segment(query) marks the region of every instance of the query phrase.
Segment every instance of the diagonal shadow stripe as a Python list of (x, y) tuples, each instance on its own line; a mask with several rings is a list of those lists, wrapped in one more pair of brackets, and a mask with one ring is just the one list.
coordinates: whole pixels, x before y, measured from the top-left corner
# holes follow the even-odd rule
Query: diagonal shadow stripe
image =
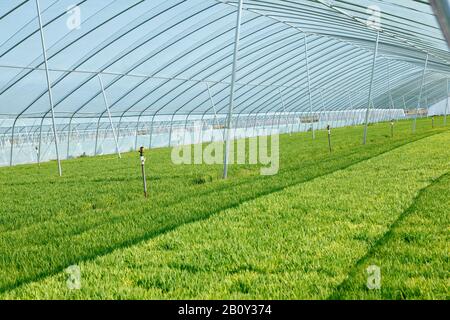
[(345, 290), (348, 286), (350, 282), (356, 275), (360, 271), (362, 266), (366, 264), (368, 260), (372, 257), (377, 250), (385, 244), (393, 237), (393, 233), (395, 229), (397, 229), (401, 222), (403, 222), (416, 208), (418, 202), (425, 192), (426, 192), (431, 188), (440, 183), (446, 177), (450, 176), (450, 172), (446, 172), (437, 178), (433, 180), (431, 184), (420, 190), (414, 198), (410, 206), (400, 214), (398, 218), (392, 224), (389, 228), (371, 247), (364, 256), (363, 256), (351, 267), (347, 273), (346, 279), (339, 284), (334, 290), (332, 294), (326, 300), (339, 300), (341, 297), (341, 292)]

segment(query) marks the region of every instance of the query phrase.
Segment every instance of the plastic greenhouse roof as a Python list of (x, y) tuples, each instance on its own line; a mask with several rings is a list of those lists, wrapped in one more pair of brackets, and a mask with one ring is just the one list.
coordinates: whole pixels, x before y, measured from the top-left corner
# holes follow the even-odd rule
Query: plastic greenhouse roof
[[(367, 25), (378, 6), (381, 14), (379, 55), (376, 63), (372, 102), (376, 108), (416, 108), (426, 56), (429, 55), (421, 106), (447, 98), (450, 52), (433, 11), (428, 1), (399, 0), (342, 1), (274, 0), (244, 0), (244, 6), (236, 83), (235, 114), (247, 114), (286, 111), (309, 111), (305, 42), (307, 41), (313, 110), (366, 109), (377, 29)], [(162, 115), (183, 115), (226, 114), (228, 109), (236, 22), (237, 1), (210, 0), (40, 0), (40, 4), (54, 101), (55, 116), (59, 118), (97, 118), (106, 114), (98, 74), (102, 78), (113, 118)], [(50, 117), (50, 111), (39, 25), (35, 0), (0, 1), (0, 117), (13, 119)], [(70, 28), (74, 13), (67, 10), (72, 5), (79, 6), (81, 26)]]

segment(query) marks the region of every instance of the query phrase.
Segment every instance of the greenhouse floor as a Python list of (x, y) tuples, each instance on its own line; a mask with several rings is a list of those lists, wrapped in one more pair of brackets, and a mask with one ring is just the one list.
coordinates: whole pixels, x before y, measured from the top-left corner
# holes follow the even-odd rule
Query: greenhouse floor
[[(120, 160), (113, 156), (91, 157), (63, 161), (64, 176), (57, 176), (56, 162), (0, 169), (0, 299), (325, 299), (448, 299), (448, 230), (450, 210), (450, 125), (443, 127), (443, 118), (435, 118), (435, 128), (431, 129), (431, 119), (418, 119), (416, 132), (412, 134), (411, 121), (396, 122), (393, 138), (389, 122), (369, 126), (368, 145), (362, 145), (362, 126), (333, 129), (332, 137), (333, 153), (329, 153), (327, 131), (318, 131), (313, 141), (310, 132), (280, 136), (280, 171), (274, 176), (261, 176), (258, 165), (232, 165), (227, 180), (221, 180), (222, 165), (174, 165), (171, 160), (171, 148), (148, 150), (146, 166), (150, 194), (148, 199), (143, 198), (139, 153), (127, 153)], [(378, 266), (381, 272), (380, 287), (368, 289), (368, 266)], [(72, 291), (67, 284), (70, 266), (76, 266), (80, 273), (80, 288)]]

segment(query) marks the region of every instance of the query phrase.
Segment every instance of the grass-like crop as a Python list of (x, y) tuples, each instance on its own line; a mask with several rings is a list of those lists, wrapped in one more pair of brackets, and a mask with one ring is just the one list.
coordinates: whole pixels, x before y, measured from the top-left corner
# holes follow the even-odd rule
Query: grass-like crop
[[(449, 284), (450, 269), (449, 252), (450, 194), (450, 175), (447, 174), (422, 191), (414, 203), (402, 215), (395, 224), (354, 267), (349, 277), (336, 291), (332, 298), (340, 299), (450, 299)], [(368, 290), (364, 285), (365, 268), (372, 265), (380, 266), (381, 275), (381, 290)]]
[[(389, 124), (371, 125), (368, 145), (361, 147), (361, 127), (333, 130), (334, 153), (328, 154), (326, 132), (319, 132), (316, 140), (312, 141), (308, 133), (281, 136), (281, 166), (279, 174), (271, 177), (261, 177), (257, 166), (231, 166), (229, 181), (220, 181), (221, 166), (176, 166), (171, 163), (169, 149), (152, 150), (148, 152), (147, 168), (151, 195), (148, 200), (143, 199), (137, 154), (127, 154), (121, 161), (111, 156), (64, 161), (64, 178), (55, 177), (55, 163), (0, 169), (0, 290), (4, 297), (73, 297), (74, 293), (60, 288), (63, 274), (41, 280), (56, 273), (73, 264), (82, 265), (83, 288), (74, 297), (99, 298), (192, 297), (247, 297), (266, 298), (289, 297), (326, 297), (343, 281), (355, 262), (363, 256), (410, 204), (417, 193), (448, 168), (448, 154), (442, 144), (448, 143), (448, 134), (434, 135), (443, 132), (442, 128), (431, 130), (430, 119), (419, 120), (417, 134), (411, 134), (411, 122), (397, 122), (395, 138), (391, 140)], [(127, 250), (120, 249), (144, 242)], [(379, 206), (384, 209), (382, 213), (375, 209)]]

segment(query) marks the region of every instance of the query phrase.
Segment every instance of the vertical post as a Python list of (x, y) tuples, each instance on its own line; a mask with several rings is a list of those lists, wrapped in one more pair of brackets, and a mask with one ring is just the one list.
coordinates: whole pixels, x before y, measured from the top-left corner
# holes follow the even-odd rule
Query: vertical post
[(102, 117), (100, 116), (97, 123), (96, 135), (95, 144), (94, 156), (96, 156), (97, 155), (98, 143), (99, 130), (100, 126), (100, 122)]
[(390, 102), (390, 117), (392, 120), (393, 116), (393, 111), (395, 108), (394, 102), (392, 96), (390, 80), (390, 60), (388, 60), (388, 90)]
[(71, 125), (73, 117), (71, 117), (69, 121), (68, 128), (67, 145), (67, 152), (66, 159), (69, 159), (70, 153), (70, 143), (71, 129)]
[[(408, 111), (407, 108), (405, 97), (404, 95), (402, 96), (404, 111), (407, 112)], [(406, 120), (406, 116), (405, 114), (405, 118)]]
[[(117, 126), (117, 130), (116, 134), (118, 143), (120, 142), (120, 135), (122, 124), (122, 122), (124, 114), (122, 113), (120, 117), (119, 118), (118, 124)], [(127, 125), (126, 129), (130, 128)]]
[(288, 117), (288, 130), (290, 135), (292, 135), (294, 127), (295, 118), (296, 110), (293, 110), (289, 112)]
[(138, 135), (139, 127), (140, 123), (140, 119), (142, 115), (142, 113), (141, 113), (138, 118), (137, 121), (135, 133), (135, 140), (134, 147), (135, 151), (137, 149)]
[(245, 110), (240, 110), (242, 111), (238, 113), (236, 119), (235, 117), (234, 133), (233, 137), (236, 138), (238, 137), (238, 130), (240, 127), (239, 123), (240, 125), (241, 117), (240, 119), (242, 112)]
[(315, 132), (313, 114), (312, 95), (311, 91), (310, 74), (308, 58), (308, 47), (307, 34), (304, 35), (305, 56), (307, 74), (308, 90), (308, 94), (310, 110), (310, 117), (312, 134), (312, 138), (315, 139)]
[(172, 116), (170, 123), (169, 139), (168, 144), (169, 142), (169, 147), (173, 146), (172, 145), (172, 140), (173, 126), (175, 114), (175, 112)]
[(206, 131), (205, 128), (205, 123), (207, 124), (208, 122), (204, 120), (205, 116), (205, 111), (202, 115), (200, 122), (201, 122), (201, 127), (200, 140), (200, 144), (204, 145), (203, 144), (204, 138), (204, 132)]
[(394, 136), (394, 121), (392, 118), (390, 125), (391, 123), (391, 138), (395, 137)]
[(329, 150), (331, 154), (332, 152), (331, 137), (331, 129), (330, 125), (327, 125), (328, 138)]
[[(210, 141), (211, 143), (214, 142), (214, 129), (215, 131), (214, 126), (214, 121), (215, 123), (214, 119), (211, 126), (211, 139)], [(216, 116), (215, 119), (216, 120), (217, 120)], [(220, 126), (216, 127), (219, 128), (219, 127)]]
[(290, 133), (292, 136), (292, 133), (296, 132), (295, 130), (295, 126), (296, 124), (298, 111), (297, 109), (293, 109), (291, 113), (290, 120)]
[(340, 112), (340, 119), (341, 127), (345, 127), (347, 126), (346, 121), (346, 112), (347, 112), (345, 104), (344, 105)]
[[(273, 133), (275, 121), (275, 119), (277, 115), (277, 111), (275, 109), (271, 122), (271, 136)], [(279, 126), (279, 121), (280, 117), (278, 117), (278, 124)], [(280, 115), (281, 117), (281, 113), (280, 111)]]
[(144, 147), (140, 147), (139, 153), (140, 153), (141, 170), (142, 174), (143, 183), (144, 191), (144, 195), (146, 199), (148, 197), (147, 184), (145, 170), (145, 162), (144, 151)]
[(282, 111), (280, 111), (279, 114), (277, 128), (278, 132), (280, 132), (281, 123), (281, 119), (283, 115), (283, 113), (285, 114), (284, 110)]
[(150, 125), (149, 140), (149, 149), (153, 148), (152, 147), (152, 139), (153, 133), (154, 121), (156, 114), (155, 112), (152, 117), (152, 120)]
[(287, 130), (289, 131), (289, 114), (287, 113), (286, 112), (284, 100), (282, 93), (281, 88), (279, 88), (279, 92), (281, 100), (283, 111), (285, 114), (285, 118)]
[(243, 0), (239, 0), (237, 12), (237, 17), (235, 33), (235, 38), (233, 58), (233, 63), (231, 79), (231, 89), (230, 96), (229, 109), (226, 128), (227, 132), (225, 145), (224, 166), (223, 178), (226, 179), (228, 175), (228, 168), (230, 145), (230, 137), (234, 104), (234, 100), (236, 76), (239, 48), (240, 32), (241, 26), (242, 14)]
[(40, 0), (36, 0), (36, 6), (40, 31), (40, 35), (42, 47), (43, 56), (44, 60), (46, 74), (46, 78), (48, 90), (49, 101), (51, 110), (52, 122), (53, 132), (55, 141), (55, 145), (58, 167), (59, 175), (62, 176), (62, 170), (60, 158), (59, 153), (58, 138), (56, 128), (55, 120), (54, 107), (52, 91), (49, 72), (47, 56), (45, 41), (43, 30), (42, 20), (39, 1)]
[(263, 127), (265, 128), (268, 121), (268, 114), (270, 110), (269, 110), (265, 112), (264, 117)]
[(446, 82), (446, 86), (447, 84), (446, 90), (447, 94), (446, 99), (446, 105), (444, 117), (444, 126), (448, 125), (447, 124), (447, 118), (449, 103), (449, 86), (448, 88), (449, 82), (447, 77)]
[(331, 113), (332, 111), (330, 119), (331, 127), (336, 128), (338, 127), (338, 121), (337, 123), (338, 118), (337, 118), (339, 114), (339, 109), (337, 109), (333, 108), (333, 112), (332, 110)]
[(345, 127), (345, 114), (346, 110), (345, 109), (345, 104), (342, 109), (340, 111), (339, 119), (340, 123), (340, 127)]
[(335, 121), (335, 125), (332, 126), (335, 127), (342, 127), (341, 121), (342, 123), (342, 116), (343, 110), (344, 109), (340, 108), (338, 109), (337, 109)]
[(10, 166), (13, 166), (13, 162), (14, 144), (15, 125), (16, 125), (17, 118), (16, 118), (13, 124), (12, 129), (10, 152)]
[(393, 118), (394, 118), (394, 116), (395, 104), (391, 94), (390, 93), (391, 108), (390, 117)]
[[(217, 127), (217, 128), (221, 128), (220, 127), (218, 120), (215, 104), (212, 95), (209, 84), (206, 82), (207, 89), (210, 101), (213, 108), (214, 113), (214, 117)], [(213, 141), (214, 131), (213, 129), (212, 137), (212, 141)]]
[(362, 109), (358, 109), (359, 113), (358, 111), (358, 125), (359, 125), (363, 124), (364, 114), (364, 110)]
[(118, 143), (118, 141), (114, 126), (113, 124), (111, 115), (108, 102), (104, 88), (103, 82), (100, 74), (98, 74), (98, 77), (102, 92), (105, 105), (106, 109), (109, 119), (113, 135), (116, 146), (116, 151), (119, 157), (120, 159), (121, 157), (121, 155)]
[[(323, 108), (324, 112), (326, 112), (325, 110), (325, 106), (323, 94), (323, 87), (322, 89), (321, 87), (319, 92), (322, 106), (322, 110)], [(328, 111), (327, 114), (327, 125), (329, 125), (329, 121), (330, 111)]]
[(248, 113), (247, 112), (245, 127), (245, 138), (249, 137), (248, 132), (248, 126), (249, 120), (251, 113), (252, 112)]
[[(351, 97), (351, 91), (348, 92), (348, 97), (350, 109), (352, 116), (353, 114), (353, 105)], [(352, 117), (351, 124), (352, 125), (354, 125), (354, 117)]]
[(350, 125), (350, 121), (349, 110), (347, 107), (344, 114), (345, 124), (345, 126), (349, 126)]
[[(185, 120), (184, 130), (183, 137), (183, 145), (186, 145), (186, 140), (187, 126), (190, 114), (191, 113), (188, 113)], [(195, 131), (195, 127), (192, 126), (191, 125), (191, 129), (189, 132), (190, 140), (191, 143), (189, 144), (195, 144), (195, 142), (191, 134), (191, 130), (193, 131)], [(195, 126), (195, 122), (192, 124)]]
[(38, 147), (35, 147), (36, 157), (37, 160), (39, 158), (39, 154)]
[(257, 133), (256, 127), (258, 122), (258, 113), (255, 113), (253, 128), (252, 136), (256, 136), (258, 135), (254, 133)]
[(369, 116), (370, 112), (370, 108), (372, 100), (372, 93), (374, 78), (375, 69), (379, 43), (380, 32), (379, 31), (377, 32), (375, 48), (372, 65), (371, 77), (369, 91), (368, 102), (368, 106), (366, 111), (365, 120), (364, 132), (363, 143), (365, 145), (367, 141), (367, 135)]
[(429, 54), (427, 54), (425, 62), (425, 64), (422, 76), (422, 80), (420, 89), (419, 93), (418, 102), (414, 119), (413, 126), (413, 133), (415, 133), (416, 132), (417, 118), (420, 106), (421, 106), (421, 101), (424, 83), (425, 81), (425, 77), (427, 69)]
[(45, 118), (42, 118), (41, 121), (39, 133), (39, 137), (38, 152), (38, 166), (40, 166), (41, 156), (42, 137), (42, 132), (43, 122)]

